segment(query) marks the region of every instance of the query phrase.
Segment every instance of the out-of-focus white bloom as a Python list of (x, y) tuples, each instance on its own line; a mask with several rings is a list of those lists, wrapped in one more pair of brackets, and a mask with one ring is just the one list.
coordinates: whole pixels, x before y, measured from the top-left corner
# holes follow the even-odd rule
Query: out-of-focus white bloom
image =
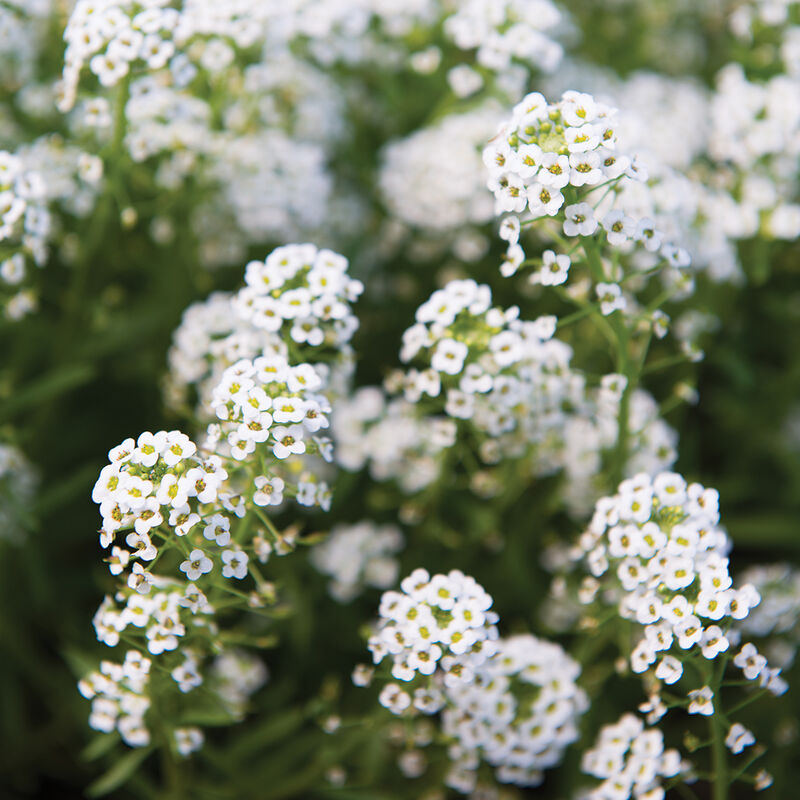
[(393, 556), (403, 547), (404, 541), (400, 529), (393, 525), (377, 525), (369, 520), (352, 525), (338, 525), (333, 528), (328, 539), (314, 548), (310, 557), (312, 563), (322, 573), (331, 576), (329, 590), (332, 596), (341, 602), (348, 602), (360, 594), (366, 586), (385, 590), (397, 582), (399, 564)]
[(581, 766), (582, 771), (604, 781), (585, 796), (588, 800), (602, 800), (613, 797), (657, 798), (663, 797), (664, 792), (660, 778), (671, 778), (688, 771), (689, 765), (681, 760), (679, 752), (673, 749), (665, 750), (661, 731), (654, 728), (646, 729), (639, 718), (631, 714), (624, 714), (617, 723), (603, 727), (593, 748), (584, 753)]

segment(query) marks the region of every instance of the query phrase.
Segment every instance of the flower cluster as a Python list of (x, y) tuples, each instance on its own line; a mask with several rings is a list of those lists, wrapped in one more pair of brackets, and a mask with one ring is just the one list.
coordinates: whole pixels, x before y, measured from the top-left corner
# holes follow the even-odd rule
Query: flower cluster
[[(579, 547), (594, 578), (605, 579), (584, 596), (589, 602), (603, 584), (617, 597), (619, 614), (642, 625), (644, 634), (630, 656), (631, 669), (640, 674), (655, 664), (655, 677), (667, 684), (677, 683), (684, 673), (684, 661), (696, 655), (710, 661), (729, 650), (733, 642), (728, 630), (737, 620), (744, 620), (761, 599), (752, 583), (734, 589), (726, 556), (731, 543), (719, 524), (718, 493), (696, 483), (688, 484), (679, 474), (664, 472), (651, 478), (643, 473), (621, 483), (616, 496), (599, 499), (588, 531), (582, 535)], [(734, 660), (751, 680), (757, 679), (774, 694), (781, 694), (787, 689), (778, 669), (770, 669), (752, 644), (746, 644)], [(707, 685), (689, 692), (688, 712), (709, 715), (714, 712), (714, 690)]]
[(556, 27), (561, 19), (561, 13), (556, 5), (547, 0), (468, 0), (455, 6), (455, 12), (445, 20), (444, 29), (462, 51), (476, 49), (476, 60), (481, 66), (495, 71), (508, 70), (512, 62), (519, 62), (527, 66), (531, 64), (545, 72), (553, 71), (560, 63), (563, 53), (562, 47), (544, 33)]
[(36, 171), (27, 169), (23, 159), (2, 149), (0, 153), (0, 242), (4, 243), (4, 257), (0, 264), (0, 310), (10, 319), (20, 319), (35, 308), (36, 298), (30, 290), (20, 289), (27, 276), (29, 258), (36, 266), (42, 266), (47, 258), (47, 241), (51, 228), (51, 217), (46, 205), (46, 185), (42, 176)]
[(584, 772), (602, 780), (602, 784), (584, 795), (585, 800), (611, 800), (617, 798), (633, 798), (637, 800), (648, 800), (664, 797), (661, 778), (673, 778), (688, 770), (688, 766), (674, 749), (664, 750), (663, 734), (657, 729), (645, 729), (640, 719), (632, 714), (625, 714), (617, 723), (605, 726), (600, 732), (596, 745), (584, 754), (581, 767)]
[(85, 218), (94, 210), (104, 174), (104, 162), (99, 156), (69, 142), (57, 134), (47, 134), (19, 148), (18, 154), (27, 169), (47, 178), (43, 183), (43, 197), (46, 202), (74, 217)]
[(490, 103), (465, 113), (449, 115), (434, 125), (418, 130), (406, 138), (392, 142), (384, 148), (380, 177), (380, 187), (384, 201), (395, 217), (408, 225), (438, 234), (488, 222), (493, 218), (492, 196), (486, 191), (478, 147), (489, 138), (498, 123), (500, 112), (495, 104)]
[[(221, 71), (230, 64), (235, 54), (230, 42), (239, 47), (251, 47), (263, 34), (263, 25), (269, 10), (257, 2), (234, 3), (224, 7), (214, 6), (201, 0), (183, 3), (180, 10), (173, 8), (168, 0), (150, 0), (146, 3), (135, 0), (78, 0), (68, 21), (64, 35), (66, 45), (61, 90), (60, 108), (65, 112), (73, 106), (82, 72), (87, 65), (103, 87), (115, 86), (130, 73), (134, 66), (143, 65), (150, 70), (160, 70), (168, 66), (176, 83), (185, 84), (192, 81), (198, 70), (189, 58), (188, 49), (201, 67), (210, 72)], [(201, 46), (193, 49), (186, 46), (193, 39), (199, 40)]]
[[(283, 241), (301, 238), (321, 228), (332, 213), (333, 182), (327, 168), (327, 154), (318, 143), (299, 140), (279, 130), (266, 130), (262, 133), (245, 135), (225, 133), (211, 139), (211, 146), (204, 149), (209, 159), (208, 176), (219, 190), (210, 203), (198, 209), (194, 227), (202, 234), (202, 225), (211, 222), (213, 231), (230, 218), (241, 231), (245, 242)], [(203, 249), (203, 261), (210, 266), (226, 262), (224, 250), (215, 257), (212, 238)], [(320, 314), (323, 319), (336, 319)]]
[(94, 617), (94, 625), (98, 640), (113, 648), (119, 643), (121, 634), (130, 626), (141, 631), (146, 640), (146, 647), (151, 655), (159, 655), (164, 652), (178, 649), (182, 638), (187, 634), (187, 627), (198, 626), (205, 624), (199, 614), (210, 615), (214, 613), (214, 608), (208, 601), (204, 593), (193, 584), (187, 584), (182, 591), (155, 575), (152, 580), (165, 590), (146, 595), (135, 592), (122, 593), (118, 598), (124, 598), (125, 605), (119, 608), (109, 596), (105, 598)]
[(718, 169), (735, 167), (736, 172), (728, 181), (726, 230), (737, 238), (746, 238), (756, 235), (762, 230), (770, 237), (791, 240), (800, 235), (800, 205), (796, 201), (798, 142), (800, 131), (800, 104), (795, 100), (799, 85), (798, 76), (778, 75), (763, 83), (749, 82), (739, 64), (730, 64), (720, 71), (710, 109), (711, 131), (708, 142), (708, 153)]
[[(569, 503), (577, 509), (594, 500), (591, 482), (598, 470), (603, 451), (612, 448), (618, 440), (620, 403), (628, 381), (623, 375), (605, 375), (599, 387), (588, 387), (585, 376), (571, 367), (572, 348), (554, 337), (556, 318), (547, 316), (531, 322), (520, 320), (516, 306), (506, 310), (491, 306), (491, 289), (469, 279), (449, 282), (417, 310), (417, 322), (404, 333), (401, 360), (417, 359), (426, 368), (388, 378), (387, 387), (402, 389), (406, 400), (427, 408), (427, 398), (442, 397), (442, 411), (452, 419), (468, 421), (479, 434), (481, 461), (490, 466), (509, 458), (528, 457), (533, 475), (549, 474), (562, 467), (569, 476)], [(633, 446), (625, 474), (633, 474), (638, 470), (655, 472), (671, 465), (676, 456), (674, 432), (660, 418), (653, 397), (638, 389), (629, 396), (627, 425)]]
[(151, 704), (147, 691), (149, 685), (151, 661), (136, 650), (127, 650), (123, 664), (105, 660), (101, 661), (99, 670), (91, 673), (79, 682), (79, 690), (86, 699), (92, 700), (92, 708), (89, 720), (90, 728), (107, 733), (117, 730), (125, 743), (132, 747), (143, 747), (150, 743), (151, 735), (143, 719)]
[(213, 413), (208, 406), (213, 388), (218, 385), (224, 370), (240, 359), (272, 354), (288, 356), (288, 349), (282, 340), (269, 331), (257, 328), (239, 317), (234, 308), (232, 293), (214, 292), (206, 300), (191, 305), (184, 311), (181, 323), (173, 334), (173, 342), (168, 354), (169, 370), (166, 391), (168, 404), (174, 408), (184, 403), (190, 387), (195, 389), (200, 401), (199, 416), (213, 419)]
[(726, 553), (729, 547), (728, 537), (719, 526), (718, 493), (695, 483), (688, 485), (679, 474), (663, 472), (653, 478), (640, 474), (621, 483), (617, 495), (599, 500), (589, 528), (579, 541), (590, 571), (595, 578), (605, 577), (619, 590), (619, 614), (644, 626), (644, 635), (630, 656), (633, 671), (642, 672), (657, 661), (656, 676), (670, 684), (681, 678), (683, 669), (680, 659), (669, 653), (677, 647), (682, 651), (700, 650), (705, 658), (713, 659), (731, 645), (721, 627), (734, 619), (743, 619), (760, 598), (752, 585), (733, 590)]
[(239, 291), (232, 303), (240, 317), (257, 328), (284, 334), (284, 338), (302, 346), (319, 347), (323, 344), (336, 350), (348, 344), (359, 323), (351, 313), (349, 304), (356, 300), (364, 289), (361, 283), (347, 275), (348, 263), (346, 258), (329, 250), (318, 250), (313, 244), (281, 246), (273, 251), (264, 262), (252, 261), (247, 265), (245, 279), (247, 286)]
[(340, 602), (348, 602), (360, 594), (366, 586), (385, 590), (396, 583), (399, 567), (397, 560), (393, 556), (404, 546), (404, 538), (399, 528), (393, 524), (381, 525), (366, 520), (352, 525), (338, 525), (333, 527), (327, 540), (315, 547), (310, 554), (311, 563), (323, 574), (331, 576), (328, 592)]
[(112, 557), (122, 559), (126, 565), (129, 558), (137, 559), (136, 564), (155, 559), (157, 551), (148, 534), (163, 525), (169, 526), (177, 536), (185, 536), (214, 508), (233, 499), (219, 490), (228, 476), (219, 457), (211, 456), (203, 461), (197, 454), (197, 446), (181, 431), (143, 432), (135, 442), (131, 437), (109, 451), (110, 464), (104, 467), (93, 489), (92, 498), (99, 506), (102, 518), (101, 543), (106, 548), (112, 545), (118, 530), (131, 530), (125, 541), (133, 550), (125, 555), (120, 548), (113, 548)]
[(442, 714), (442, 730), (454, 742), (448, 750), (453, 764), (446, 783), (463, 792), (471, 791), (475, 782), (475, 773), (481, 757), (495, 768), (498, 780), (523, 786), (538, 785), (542, 780), (542, 771), (561, 762), (565, 748), (579, 737), (577, 724), (580, 716), (588, 707), (588, 697), (575, 683), (581, 669), (558, 645), (527, 634), (498, 640), (497, 651), (477, 673), (473, 683), (449, 687), (446, 691), (447, 705)]
[[(489, 187), (495, 194), (497, 212), (529, 213), (524, 224), (515, 215), (504, 220), (501, 234), (509, 245), (501, 272), (510, 277), (523, 264), (540, 263), (540, 268), (530, 276), (531, 282), (558, 286), (566, 281), (574, 256), (546, 249), (541, 258), (528, 259), (520, 241), (521, 227), (542, 218), (555, 218), (560, 229), (550, 237), (557, 242), (579, 238), (571, 252), (582, 246), (585, 253), (579, 257), (587, 263), (603, 316), (632, 306), (621, 285), (624, 269), (615, 256), (615, 265), (605, 264), (598, 249), (598, 232), (602, 234), (608, 246), (623, 253), (646, 254), (647, 258), (631, 259), (638, 272), (651, 269), (654, 261), (664, 269), (663, 280), (685, 294), (694, 287), (686, 268), (692, 263), (688, 251), (673, 244), (650, 216), (638, 217), (616, 199), (629, 187), (642, 184), (648, 176), (637, 159), (625, 154), (617, 145), (616, 111), (595, 100), (591, 95), (568, 90), (557, 104), (549, 104), (540, 93), (529, 94), (514, 109), (511, 119), (502, 125), (495, 139), (484, 150), (484, 161), (489, 170)], [(548, 227), (538, 226), (546, 239)], [(607, 188), (596, 195), (592, 194), (603, 186)]]
[[(252, 261), (246, 267), (246, 285), (235, 294), (214, 293), (206, 301), (188, 307), (173, 337), (173, 345), (169, 353), (170, 371), (167, 388), (168, 399), (174, 407), (184, 400), (189, 386), (196, 389), (200, 402), (198, 413), (202, 418), (214, 417), (210, 399), (213, 389), (220, 384), (224, 371), (238, 361), (263, 356), (289, 358), (290, 352), (295, 355), (291, 362), (309, 361), (326, 381), (325, 391), (337, 391), (337, 382), (346, 381), (350, 360), (349, 341), (359, 325), (350, 305), (360, 294), (364, 286), (347, 275), (347, 261), (343, 256), (307, 244), (278, 247), (263, 261)], [(332, 376), (324, 363), (331, 363)]]
[[(592, 187), (623, 176), (640, 177), (629, 157), (617, 152), (613, 117), (616, 111), (596, 101), (589, 95), (568, 90), (557, 104), (549, 104), (541, 93), (531, 93), (515, 106), (510, 120), (502, 125), (496, 137), (484, 150), (483, 157), (490, 174), (489, 187), (495, 194), (498, 211), (521, 213), (528, 208), (533, 217), (556, 216), (567, 198), (575, 199), (578, 195), (570, 190)], [(569, 236), (593, 234), (598, 226), (591, 205), (582, 202), (566, 208), (565, 234)], [(614, 224), (610, 223), (607, 230), (614, 236)], [(619, 231), (627, 233), (624, 222)]]
[[(527, 444), (544, 444), (561, 426), (565, 407), (579, 403), (583, 393), (583, 382), (568, 368), (572, 349), (552, 337), (555, 331), (555, 317), (542, 317), (532, 322), (519, 320), (516, 306), (505, 311), (492, 306), (490, 288), (470, 280), (449, 282), (416, 311), (417, 323), (404, 333), (401, 360), (408, 361), (415, 357), (425, 363), (426, 370), (411, 369), (403, 378), (403, 390), (407, 400), (417, 403), (424, 394), (433, 398), (445, 394), (444, 412), (450, 417), (470, 421), (479, 432), (497, 441), (502, 452), (519, 454)], [(499, 461), (502, 454), (498, 452), (490, 460)]]
[[(107, 733), (116, 730), (129, 747), (145, 747), (151, 743), (152, 735), (146, 716), (153, 705), (154, 683), (160, 682), (158, 691), (161, 697), (170, 684), (179, 688), (181, 694), (187, 694), (203, 684), (207, 697), (217, 711), (233, 721), (243, 717), (249, 697), (267, 680), (267, 671), (262, 663), (244, 651), (226, 649), (219, 645), (217, 656), (209, 663), (206, 676), (202, 674), (194, 651), (185, 651), (183, 661), (177, 661), (175, 667), (155, 671), (153, 660), (132, 649), (127, 650), (123, 663), (102, 660), (98, 670), (90, 673), (79, 682), (79, 692), (93, 703), (89, 723), (93, 729)], [(205, 737), (201, 729), (194, 726), (175, 725), (171, 719), (168, 723), (178, 752), (185, 757), (201, 748)]]
[(47, 30), (56, 6), (55, 0), (9, 0), (0, 7), (0, 58), (4, 64), (0, 81), (4, 90), (18, 93), (18, 97), (23, 96), (26, 88), (31, 88), (37, 76), (37, 62), (47, 43)]
[(741, 582), (754, 585), (762, 600), (737, 626), (745, 636), (766, 639), (766, 647), (770, 662), (787, 669), (793, 663), (800, 639), (800, 572), (788, 564), (777, 564), (753, 566), (744, 571), (739, 577)]
[[(220, 434), (225, 435), (230, 456), (236, 461), (253, 461), (256, 473), (253, 501), (258, 506), (278, 505), (282, 502), (285, 483), (263, 459), (266, 452), (280, 463), (292, 456), (319, 454), (329, 462), (332, 458), (331, 442), (319, 433), (329, 426), (328, 413), (331, 407), (324, 395), (317, 393), (323, 383), (311, 364), (292, 366), (281, 356), (261, 356), (253, 360), (242, 359), (227, 369), (212, 394), (211, 407), (222, 422)], [(302, 474), (296, 490), (296, 499), (303, 505), (319, 504), (327, 508), (330, 502), (327, 484), (309, 478)]]
[[(498, 634), (496, 626), (497, 615), (491, 611), (492, 599), (474, 579), (456, 570), (432, 576), (420, 567), (401, 582), (401, 592), (392, 591), (384, 593), (380, 603), (378, 629), (369, 639), (369, 647), (376, 665), (388, 657), (392, 663), (391, 673), (396, 679), (409, 682), (420, 676), (440, 675), (446, 687), (472, 682), (476, 672), (496, 650)], [(396, 712), (401, 704), (395, 699), (386, 706)]]
[(104, 87), (114, 86), (130, 73), (132, 63), (143, 62), (151, 69), (159, 69), (167, 65), (176, 52), (173, 33), (180, 19), (180, 12), (168, 6), (167, 0), (160, 0), (144, 5), (128, 0), (108, 0), (98, 3), (93, 0), (78, 0), (67, 24), (64, 37), (66, 43), (60, 105), (61, 110), (68, 111), (74, 104), (82, 71), (86, 65)]

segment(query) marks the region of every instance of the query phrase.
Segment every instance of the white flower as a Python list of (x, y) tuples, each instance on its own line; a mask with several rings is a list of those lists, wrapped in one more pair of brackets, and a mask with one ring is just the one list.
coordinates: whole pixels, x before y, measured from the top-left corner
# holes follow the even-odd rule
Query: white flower
[(747, 747), (755, 743), (756, 740), (752, 732), (740, 723), (733, 723), (730, 728), (725, 740), (725, 745), (730, 749), (733, 754), (740, 754)]
[[(207, 522), (203, 532), (206, 539), (213, 541), (220, 546), (226, 546), (230, 541), (230, 520), (222, 514), (214, 514)], [(194, 578), (189, 579), (194, 581)]]
[(179, 754), (185, 757), (198, 750), (202, 747), (204, 740), (204, 734), (199, 728), (193, 727), (175, 729), (174, 733), (176, 745)]
[(247, 576), (248, 568), (248, 555), (242, 551), (230, 549), (222, 552), (222, 556), (223, 567), (222, 571), (223, 577), (230, 578), (243, 579)]
[(411, 706), (411, 696), (406, 692), (402, 690), (398, 684), (394, 683), (389, 683), (381, 691), (379, 697), (379, 703), (390, 711), (395, 714), (400, 714)]
[(213, 567), (213, 561), (204, 554), (202, 550), (196, 549), (190, 553), (189, 558), (180, 564), (180, 570), (186, 574), (188, 580), (194, 581), (203, 575), (211, 571)]
[(520, 233), (520, 223), (519, 218), (513, 215), (505, 216), (500, 224), (499, 233), (500, 238), (506, 241), (511, 245), (518, 244)]
[(595, 185), (603, 181), (605, 177), (602, 169), (600, 156), (596, 151), (589, 152), (571, 153), (568, 160), (570, 168), (569, 177), (569, 183), (574, 186)]
[(611, 211), (602, 219), (601, 223), (606, 232), (608, 241), (611, 244), (617, 246), (621, 245), (628, 241), (634, 235), (635, 229), (635, 224), (634, 220), (625, 215), (623, 211), (617, 209)]
[(566, 236), (590, 236), (597, 230), (598, 224), (594, 214), (593, 208), (588, 203), (582, 202), (565, 207), (565, 214), (566, 218), (563, 224), (563, 229)]
[(703, 656), (708, 659), (713, 659), (720, 653), (726, 651), (729, 647), (730, 643), (723, 633), (720, 627), (715, 625), (705, 629), (701, 640), (701, 648)]
[(549, 152), (543, 154), (541, 160), (541, 165), (537, 175), (537, 180), (541, 185), (555, 189), (561, 189), (569, 183), (570, 179), (570, 175), (569, 160), (567, 156)]
[(607, 316), (618, 310), (624, 310), (627, 304), (625, 298), (619, 285), (607, 283), (598, 283), (595, 288), (599, 300), (601, 304), (601, 311), (603, 315)]
[(462, 370), (465, 359), (468, 353), (468, 348), (466, 344), (450, 339), (441, 339), (438, 343), (433, 353), (431, 360), (432, 369), (452, 375), (456, 375)]
[(655, 672), (656, 677), (668, 684), (672, 684), (678, 681), (683, 673), (683, 667), (680, 661), (672, 656), (666, 655), (661, 660)]
[(499, 189), (496, 195), (498, 208), (502, 211), (520, 213), (526, 208), (528, 202), (527, 197), (526, 188), (522, 178), (512, 173), (505, 173), (499, 181)]
[(273, 447), (273, 452), (276, 457), (280, 459), (284, 459), (293, 454), (301, 454), (306, 451), (306, 447), (303, 437), (303, 427), (300, 425), (292, 425), (288, 427), (276, 427), (272, 429), (272, 434), (275, 440)]
[(562, 284), (567, 280), (569, 268), (571, 264), (570, 257), (565, 254), (561, 254), (557, 255), (553, 250), (545, 250), (543, 253), (543, 265), (537, 274), (538, 282), (545, 286), (558, 285)]
[(749, 680), (754, 680), (758, 678), (760, 674), (767, 666), (767, 660), (764, 656), (760, 655), (755, 647), (752, 643), (745, 643), (733, 659), (735, 665), (743, 670), (745, 677)]
[(663, 235), (655, 229), (655, 224), (651, 218), (642, 218), (639, 222), (636, 230), (634, 234), (635, 239), (642, 242), (647, 250), (654, 252), (659, 250), (663, 241)]
[(280, 505), (283, 501), (283, 492), (285, 487), (285, 483), (280, 477), (268, 478), (265, 476), (257, 476), (254, 480), (256, 491), (253, 496), (253, 501), (257, 506)]
[(712, 690), (707, 685), (699, 689), (689, 691), (688, 696), (691, 701), (687, 710), (689, 714), (701, 714), (706, 716), (710, 716), (714, 714), (713, 700), (714, 696)]
[(534, 182), (528, 187), (527, 194), (530, 213), (535, 217), (548, 216), (555, 216), (558, 212), (564, 202), (564, 197), (560, 190), (554, 186), (544, 184), (540, 182)]

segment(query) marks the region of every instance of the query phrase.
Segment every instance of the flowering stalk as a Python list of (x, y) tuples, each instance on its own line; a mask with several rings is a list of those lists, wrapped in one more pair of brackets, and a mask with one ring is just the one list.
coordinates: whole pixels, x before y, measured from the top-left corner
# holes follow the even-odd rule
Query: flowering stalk
[[(635, 219), (625, 212), (623, 191), (629, 184), (645, 182), (647, 174), (636, 160), (618, 149), (614, 124), (616, 111), (596, 102), (591, 96), (567, 91), (559, 103), (549, 104), (541, 94), (531, 93), (520, 103), (484, 153), (498, 212), (526, 213), (526, 217), (508, 216), (501, 225), (501, 236), (510, 243), (501, 272), (509, 277), (525, 266), (542, 265), (528, 277), (530, 282), (557, 289), (560, 296), (579, 307), (570, 322), (589, 315), (610, 346), (615, 368), (625, 383), (619, 400), (616, 441), (609, 451), (611, 485), (616, 485), (626, 474), (630, 448), (630, 404), (646, 367), (645, 363), (653, 334), (661, 338), (667, 333), (667, 318), (659, 308), (669, 299), (690, 287), (688, 253), (670, 243), (649, 218)], [(527, 258), (520, 241), (522, 232), (536, 232), (542, 240), (555, 242), (564, 252), (545, 250), (541, 258)], [(642, 306), (633, 291), (642, 291), (653, 276), (659, 276), (668, 287), (651, 302)], [(593, 303), (586, 289), (579, 286), (565, 292), (561, 287), (582, 267), (586, 271), (599, 303)]]
[[(731, 648), (737, 643), (739, 632), (735, 627), (761, 600), (751, 583), (734, 590), (728, 568), (729, 539), (720, 527), (717, 492), (686, 481), (676, 473), (662, 473), (653, 478), (643, 474), (622, 482), (616, 495), (599, 500), (588, 530), (583, 535), (574, 555), (583, 556), (593, 577), (585, 579), (581, 591), (582, 603), (598, 605), (598, 613), (608, 612), (608, 604), (616, 602), (620, 617), (634, 622), (634, 632), (643, 632), (629, 657), (632, 671), (639, 674), (648, 673), (655, 688), (640, 709), (647, 713), (649, 722), (654, 723), (673, 707), (709, 717), (709, 742), (692, 744), (693, 751), (711, 747), (712, 772), (710, 778), (715, 800), (726, 800), (731, 779), (728, 769), (726, 748), (737, 754), (756, 742), (752, 734), (739, 723), (731, 723), (729, 716), (761, 695), (757, 692), (737, 706), (725, 710), (724, 699), (729, 684), (723, 680)], [(746, 682), (758, 680), (762, 688), (777, 696), (788, 688), (778, 669), (771, 669), (752, 643), (745, 643), (732, 660), (743, 671)], [(668, 694), (664, 687), (698, 680), (704, 685), (689, 690), (686, 696)]]

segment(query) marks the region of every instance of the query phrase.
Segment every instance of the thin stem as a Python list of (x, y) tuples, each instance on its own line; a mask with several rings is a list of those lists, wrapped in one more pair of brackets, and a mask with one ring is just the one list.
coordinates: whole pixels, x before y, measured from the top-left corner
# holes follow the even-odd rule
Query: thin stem
[(275, 526), (265, 513), (264, 514), (259, 508), (254, 508), (255, 513), (258, 517), (268, 529), (276, 538), (276, 539), (281, 540), (282, 538)]
[(760, 699), (770, 691), (764, 688), (755, 693), (745, 700), (728, 710), (728, 715), (730, 716), (743, 708)]
[(577, 311), (558, 320), (556, 328), (561, 329), (591, 314), (597, 310), (595, 307), (590, 304), (582, 309)]
[(689, 360), (685, 354), (681, 354), (672, 357), (664, 358), (654, 362), (643, 370), (643, 374), (648, 374), (680, 364), (687, 363)]

